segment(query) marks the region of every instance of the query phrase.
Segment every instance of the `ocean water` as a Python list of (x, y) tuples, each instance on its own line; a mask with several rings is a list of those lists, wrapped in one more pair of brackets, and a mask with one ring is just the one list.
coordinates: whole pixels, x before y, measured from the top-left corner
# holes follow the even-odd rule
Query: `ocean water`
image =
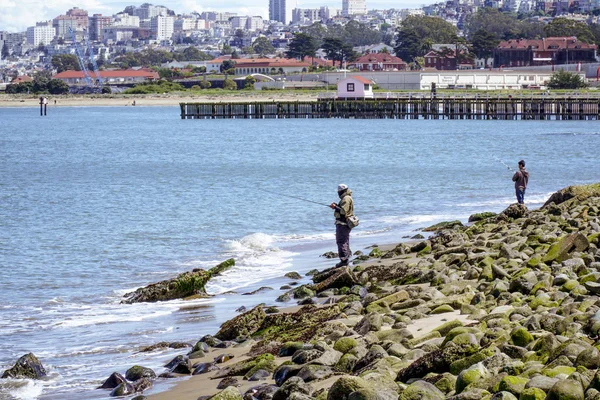
[[(524, 157), (531, 175), (525, 203), (538, 208), (553, 191), (568, 185), (600, 181), (596, 160), (600, 150), (600, 127), (592, 121), (241, 120), (180, 120), (178, 107), (50, 108), (48, 117), (40, 118), (36, 109), (0, 107), (0, 372), (12, 366), (18, 357), (30, 351), (38, 356), (50, 374), (46, 381), (0, 380), (0, 399), (103, 399), (110, 393), (94, 389), (115, 370), (122, 373), (136, 363), (163, 372), (162, 365), (182, 351), (168, 350), (140, 354), (140, 348), (162, 341), (195, 341), (205, 334), (213, 333), (243, 305), (250, 307), (263, 301), (273, 305), (287, 272), (329, 267), (333, 262), (318, 256), (335, 248), (332, 211), (324, 206), (336, 200), (336, 185), (346, 183), (354, 190), (355, 210), (362, 223), (352, 234), (352, 250), (362, 250), (370, 244), (397, 242), (426, 226), (446, 219), (467, 219), (472, 212), (500, 211), (515, 200), (511, 173), (502, 161), (513, 168)], [(176, 301), (145, 305), (119, 305), (123, 293), (197, 267), (208, 268), (229, 257), (235, 257), (237, 266), (208, 284), (212, 298), (188, 302)], [(274, 289), (253, 297), (241, 295), (266, 285)], [(310, 199), (319, 205), (273, 194), (266, 191)], [(168, 385), (158, 382), (152, 391), (164, 390)]]

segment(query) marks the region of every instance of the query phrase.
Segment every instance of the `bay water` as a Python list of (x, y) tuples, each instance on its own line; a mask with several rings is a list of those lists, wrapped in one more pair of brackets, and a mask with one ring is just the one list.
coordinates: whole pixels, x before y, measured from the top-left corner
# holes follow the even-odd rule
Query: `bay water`
[[(49, 371), (47, 381), (0, 380), (0, 399), (107, 399), (110, 392), (94, 389), (114, 371), (122, 372), (137, 363), (163, 373), (162, 365), (184, 350), (166, 350), (140, 354), (139, 349), (161, 341), (196, 341), (205, 334), (212, 334), (243, 305), (249, 308), (261, 302), (273, 305), (288, 272), (330, 267), (335, 262), (318, 256), (327, 251), (336, 251), (332, 211), (325, 206), (337, 199), (336, 186), (346, 182), (354, 192), (355, 210), (362, 224), (352, 232), (352, 250), (365, 250), (369, 245), (398, 242), (418, 232), (420, 228), (444, 220), (459, 219), (465, 222), (470, 214), (485, 211), (499, 212), (515, 200), (510, 168), (516, 168), (518, 160), (525, 159), (531, 176), (525, 199), (528, 207), (539, 207), (552, 192), (566, 186), (600, 181), (597, 158), (600, 151), (600, 126), (594, 121), (236, 120), (180, 120), (178, 107), (52, 107), (45, 118), (32, 108), (0, 108), (0, 372), (8, 368), (22, 355), (32, 351)], [(130, 305), (119, 304), (124, 293), (195, 268), (209, 268), (232, 256), (237, 266), (209, 283), (210, 299)], [(242, 295), (262, 287), (273, 288), (253, 296)], [(319, 205), (268, 192), (310, 199)], [(157, 383), (152, 391), (166, 390), (166, 383)]]

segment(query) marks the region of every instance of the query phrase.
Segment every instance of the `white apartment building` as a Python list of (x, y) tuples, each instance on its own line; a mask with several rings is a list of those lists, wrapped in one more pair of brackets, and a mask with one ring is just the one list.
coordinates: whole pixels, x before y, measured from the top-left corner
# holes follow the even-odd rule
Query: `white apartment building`
[(140, 18), (137, 16), (133, 16), (129, 14), (125, 13), (120, 13), (115, 15), (114, 20), (112, 24), (114, 26), (140, 27)]
[(152, 34), (157, 40), (170, 40), (174, 32), (174, 27), (175, 17), (167, 16), (159, 16), (152, 17), (150, 26)]
[(189, 31), (197, 29), (197, 20), (192, 17), (186, 16), (182, 18), (178, 18), (174, 23), (174, 32), (180, 32)]
[(26, 35), (28, 43), (34, 46), (38, 46), (41, 44), (50, 44), (56, 35), (56, 31), (52, 25), (52, 20), (47, 22), (40, 22), (36, 23), (36, 26), (28, 27)]
[(262, 17), (260, 16), (252, 16), (247, 18), (246, 25), (246, 29), (249, 31), (262, 31), (264, 28), (264, 22)]
[(142, 20), (147, 19), (151, 19), (158, 16), (168, 16), (168, 9), (163, 6), (156, 6), (146, 3), (139, 7), (135, 7), (133, 11), (133, 15), (138, 16)]
[(342, 16), (346, 17), (354, 15), (362, 15), (367, 14), (366, 0), (342, 0)]
[(287, 25), (291, 21), (290, 12), (291, 8), (287, 5), (291, 2), (287, 0), (269, 0), (269, 19), (272, 21), (277, 21)]
[(248, 18), (247, 16), (238, 16), (231, 18), (231, 28), (235, 30), (236, 29), (245, 29)]
[(66, 15), (62, 15), (55, 18), (52, 22), (53, 27), (55, 31), (55, 36), (60, 37), (70, 40), (72, 36), (70, 30), (71, 28), (75, 33), (78, 29), (78, 21), (74, 18)]

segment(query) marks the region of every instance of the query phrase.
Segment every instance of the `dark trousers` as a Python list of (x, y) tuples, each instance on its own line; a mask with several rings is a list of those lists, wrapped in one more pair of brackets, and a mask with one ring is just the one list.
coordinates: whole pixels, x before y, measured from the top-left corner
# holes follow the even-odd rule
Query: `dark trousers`
[(516, 193), (517, 201), (519, 204), (524, 204), (525, 189), (516, 189)]
[(336, 224), (336, 241), (338, 248), (339, 257), (341, 261), (348, 261), (351, 256), (350, 243), (349, 245), (350, 237), (350, 233), (351, 229), (346, 225), (342, 225)]

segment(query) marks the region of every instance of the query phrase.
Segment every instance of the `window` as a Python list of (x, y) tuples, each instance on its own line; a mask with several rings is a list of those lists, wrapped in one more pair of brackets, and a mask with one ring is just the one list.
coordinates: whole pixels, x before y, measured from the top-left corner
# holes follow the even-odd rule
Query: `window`
[(364, 89), (365, 91), (369, 91), (370, 89), (370, 85), (368, 84), (364, 84)]
[(348, 83), (347, 86), (347, 92), (353, 92), (355, 91), (355, 87), (354, 83)]

